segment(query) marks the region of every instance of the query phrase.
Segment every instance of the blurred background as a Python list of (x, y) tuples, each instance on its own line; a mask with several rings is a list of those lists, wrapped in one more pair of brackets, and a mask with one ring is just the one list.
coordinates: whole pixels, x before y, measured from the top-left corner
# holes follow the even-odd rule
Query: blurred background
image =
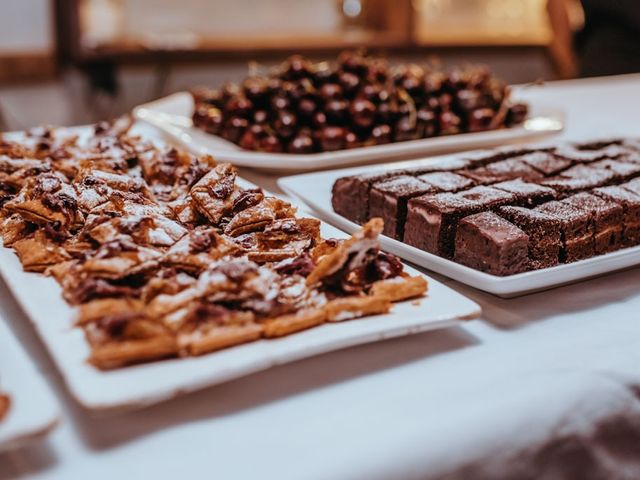
[(67, 125), (84, 123), (126, 112), (133, 106), (166, 94), (200, 84), (216, 86), (226, 81), (236, 81), (247, 75), (250, 60), (269, 67), (292, 53), (303, 53), (314, 59), (332, 58), (343, 48), (365, 46), (373, 52), (387, 54), (392, 62), (423, 61), (436, 57), (446, 64), (485, 63), (511, 84), (636, 70), (637, 66), (622, 59), (622, 68), (581, 68), (580, 48), (584, 50), (585, 33), (594, 30), (589, 17), (608, 18), (597, 3), (624, 9), (613, 14), (616, 35), (625, 30), (637, 44), (628, 46), (628, 55), (639, 57), (637, 25), (640, 21), (640, 9), (636, 0), (404, 0), (13, 0), (0, 3), (0, 130), (21, 129), (44, 123)]

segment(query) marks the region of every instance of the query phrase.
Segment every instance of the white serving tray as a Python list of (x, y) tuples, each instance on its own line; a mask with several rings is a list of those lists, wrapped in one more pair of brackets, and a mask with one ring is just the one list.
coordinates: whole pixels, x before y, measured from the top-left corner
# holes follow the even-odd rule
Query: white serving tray
[[(506, 298), (514, 297), (571, 283), (640, 264), (640, 246), (625, 249), (573, 263), (503, 277), (491, 275), (426, 252), (386, 236), (381, 236), (381, 243), (384, 249), (395, 254), (412, 263), (478, 289)], [(349, 233), (356, 231), (359, 225), (334, 212), (331, 203), (333, 182), (340, 177), (372, 171), (371, 168), (359, 167), (291, 176), (279, 179), (278, 184), (285, 192), (307, 204), (318, 218), (330, 223)], [(428, 165), (437, 159), (433, 158), (389, 164), (376, 167), (375, 171), (381, 171)], [(457, 158), (456, 154), (438, 157), (437, 161)]]
[(10, 396), (11, 400), (11, 405), (6, 417), (0, 423), (0, 452), (21, 447), (39, 440), (47, 434), (57, 425), (59, 412), (58, 404), (45, 382), (40, 373), (20, 345), (6, 323), (5, 318), (0, 317), (0, 391)]
[[(61, 289), (53, 279), (37, 274), (23, 272), (19, 259), (10, 249), (0, 247), (0, 271), (11, 291), (34, 325), (62, 374), (74, 398), (87, 409), (95, 411), (122, 410), (144, 406), (292, 361), (359, 344), (453, 326), (460, 321), (477, 317), (481, 313), (478, 305), (455, 291), (430, 278), (428, 295), (418, 301), (409, 301), (395, 304), (391, 313), (340, 323), (328, 324), (275, 340), (262, 340), (195, 358), (173, 359), (103, 372), (86, 363), (89, 348), (80, 329), (71, 328), (75, 310), (66, 304), (61, 295)], [(345, 237), (343, 233), (329, 226), (323, 226), (323, 235), (327, 237)], [(406, 268), (410, 274), (421, 274), (413, 269)]]
[(271, 171), (305, 171), (412, 158), (438, 153), (474, 149), (539, 138), (562, 131), (564, 126), (562, 113), (537, 105), (532, 105), (532, 115), (522, 126), (499, 130), (439, 137), (331, 152), (307, 154), (278, 154), (249, 151), (221, 138), (204, 132), (192, 126), (191, 116), (194, 106), (191, 95), (185, 91), (136, 107), (133, 112), (135, 117), (158, 128), (173, 140), (178, 142), (196, 154), (212, 154), (219, 162), (229, 162), (237, 166), (254, 168)]
[[(82, 331), (72, 326), (76, 311), (63, 300), (60, 286), (51, 278), (38, 274), (24, 272), (18, 258), (11, 249), (3, 247), (0, 239), (0, 274), (34, 326), (58, 367), (73, 397), (87, 409), (96, 412), (114, 411), (138, 408), (288, 362), (355, 345), (452, 326), (480, 315), (480, 307), (472, 301), (433, 279), (429, 279), (429, 293), (424, 299), (395, 304), (391, 313), (345, 322), (328, 324), (275, 340), (262, 340), (195, 358), (173, 359), (104, 372), (97, 369), (86, 362), (90, 352)], [(160, 144), (151, 128), (137, 124), (133, 131)], [(321, 232), (326, 237), (345, 237), (344, 233), (324, 223)], [(74, 127), (68, 132), (86, 136), (90, 130), (86, 127)], [(256, 186), (239, 178), (238, 183), (247, 189)], [(11, 138), (19, 139), (22, 134), (16, 131)], [(409, 273), (423, 275), (413, 269), (406, 267)]]

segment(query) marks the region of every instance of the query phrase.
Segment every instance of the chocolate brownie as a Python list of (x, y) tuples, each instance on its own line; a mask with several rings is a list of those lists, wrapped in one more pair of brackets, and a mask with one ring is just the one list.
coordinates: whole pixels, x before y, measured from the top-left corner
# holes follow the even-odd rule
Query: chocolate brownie
[(588, 168), (595, 168), (611, 172), (614, 176), (613, 181), (617, 183), (629, 180), (639, 175), (640, 175), (640, 163), (628, 162), (617, 160), (606, 159), (588, 164)]
[(546, 176), (556, 175), (557, 174), (573, 165), (572, 161), (564, 158), (558, 157), (549, 152), (533, 152), (518, 158), (520, 160), (526, 163), (542, 174)]
[(581, 142), (574, 145), (575, 148), (582, 151), (589, 150), (601, 150), (612, 145), (620, 145), (624, 143), (623, 139), (619, 138), (612, 138), (610, 139), (604, 139), (595, 141), (587, 142)]
[(561, 227), (560, 220), (551, 214), (533, 209), (529, 209), (521, 207), (507, 206), (501, 207), (497, 210), (498, 214), (523, 230), (529, 237), (529, 254), (530, 268), (535, 269), (546, 268), (554, 266), (558, 264), (561, 247)]
[(428, 184), (417, 179), (417, 178), (405, 175), (378, 182), (372, 185), (369, 198), (369, 218), (380, 217), (384, 220), (384, 234), (393, 238), (402, 239), (403, 235), (407, 208), (407, 201), (410, 198), (428, 193), (436, 193), (434, 188)]
[(623, 225), (622, 242), (624, 247), (637, 246), (640, 242), (640, 195), (634, 193), (619, 186), (612, 186), (608, 187), (598, 188), (591, 193), (607, 200), (615, 202), (623, 208)]
[(587, 163), (609, 158), (606, 152), (602, 150), (581, 150), (572, 145), (563, 145), (556, 148), (554, 152), (555, 156), (569, 160), (578, 163)]
[(436, 172), (452, 171), (467, 168), (471, 165), (471, 162), (465, 159), (448, 157), (443, 157), (441, 158), (431, 159), (424, 165), (404, 169), (403, 172), (408, 175), (417, 176), (429, 173)]
[(456, 235), (454, 260), (459, 263), (494, 275), (502, 276), (515, 274), (525, 271), (529, 265), (528, 252), (529, 236), (516, 226), (492, 212), (483, 212), (478, 214), (467, 216), (459, 222)]
[(619, 186), (632, 192), (640, 195), (640, 178), (637, 178), (621, 184)]
[(478, 203), (464, 198), (458, 194), (448, 193), (441, 193), (434, 195), (424, 195), (410, 199), (408, 203), (408, 210), (403, 239), (405, 243), (434, 254), (449, 258), (453, 256), (455, 235), (457, 224), (460, 218), (480, 211), (481, 207)]
[(443, 192), (455, 192), (475, 186), (475, 183), (470, 179), (464, 176), (451, 172), (435, 172), (421, 175), (418, 178), (432, 186), (438, 193)]
[(503, 160), (507, 158), (503, 153), (496, 150), (481, 150), (476, 152), (465, 153), (463, 158), (468, 161), (474, 166), (482, 166), (498, 161)]
[(471, 189), (457, 193), (457, 195), (469, 201), (476, 203), (479, 209), (484, 210), (493, 209), (516, 201), (516, 194), (507, 191), (485, 186), (478, 186)]
[(589, 210), (591, 212), (594, 235), (594, 249), (596, 254), (601, 254), (616, 250), (622, 247), (623, 213), (623, 208), (615, 202), (587, 193), (580, 193), (566, 199), (565, 202), (580, 208)]
[(531, 207), (554, 199), (556, 198), (556, 192), (551, 188), (536, 184), (523, 181), (519, 179), (493, 184), (491, 187), (511, 193), (515, 195), (514, 203), (518, 205)]
[(505, 181), (517, 178), (528, 180), (540, 179), (544, 176), (528, 164), (516, 158), (499, 161), (486, 166), (473, 169), (460, 171), (459, 173), (473, 180), (478, 184), (487, 185), (494, 183)]
[(535, 210), (553, 215), (560, 221), (560, 225), (562, 244), (562, 248), (560, 254), (560, 261), (564, 263), (572, 262), (593, 256), (594, 252), (593, 225), (591, 211), (585, 208), (568, 203), (565, 200), (549, 202), (537, 207)]
[(615, 178), (615, 174), (608, 170), (594, 168), (590, 168), (585, 165), (576, 165), (562, 172), (560, 175), (543, 180), (537, 183), (553, 188), (561, 194), (567, 195), (578, 192), (607, 185)]
[(343, 177), (336, 180), (332, 188), (332, 206), (335, 212), (357, 223), (363, 223), (368, 219), (369, 201), (369, 192), (372, 184), (382, 180), (401, 175), (405, 172), (401, 171), (389, 171), (381, 172), (374, 172), (351, 176)]

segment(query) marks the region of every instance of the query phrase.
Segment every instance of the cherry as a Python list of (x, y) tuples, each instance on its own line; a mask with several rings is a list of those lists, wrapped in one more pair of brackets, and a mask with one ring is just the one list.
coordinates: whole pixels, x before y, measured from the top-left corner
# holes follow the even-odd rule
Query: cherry
[(476, 132), (486, 130), (489, 128), (494, 117), (494, 111), (489, 108), (479, 108), (472, 111), (468, 119), (468, 127), (470, 132)]
[(320, 96), (325, 102), (334, 99), (341, 98), (343, 91), (341, 85), (334, 83), (328, 83), (323, 85), (320, 89)]
[(374, 127), (371, 133), (371, 137), (376, 145), (391, 143), (391, 136), (392, 132), (390, 126), (385, 124), (381, 124), (383, 125), (378, 125)]
[(345, 146), (346, 138), (346, 133), (344, 128), (335, 126), (326, 126), (322, 131), (319, 136), (319, 140), (322, 150), (327, 151), (333, 151), (343, 149)]
[(343, 100), (336, 100), (338, 99), (329, 101), (326, 105), (325, 109), (327, 121), (331, 124), (341, 124), (345, 122), (347, 118), (348, 110), (349, 105), (347, 101)]
[(301, 132), (290, 141), (287, 151), (290, 153), (299, 154), (312, 153), (314, 149), (314, 143), (311, 135), (307, 133)]
[(365, 128), (369, 127), (374, 123), (376, 115), (376, 107), (371, 101), (363, 99), (355, 99), (350, 106), (350, 112), (352, 121), (359, 127)]

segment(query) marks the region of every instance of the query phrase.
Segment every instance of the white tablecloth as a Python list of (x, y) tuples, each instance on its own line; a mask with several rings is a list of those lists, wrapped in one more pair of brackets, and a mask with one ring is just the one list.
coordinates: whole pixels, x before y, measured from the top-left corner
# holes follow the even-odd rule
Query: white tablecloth
[[(553, 290), (506, 301), (449, 281), (445, 282), (482, 304), (483, 318), (455, 328), (343, 350), (260, 373), (138, 412), (104, 418), (89, 418), (66, 394), (58, 374), (4, 284), (0, 284), (0, 307), (61, 398), (65, 408), (62, 426), (43, 444), (0, 457), (0, 479), (19, 477), (72, 479), (187, 478), (299, 479), (556, 478), (640, 478), (640, 269), (636, 268)], [(610, 135), (640, 135), (640, 75), (614, 78), (553, 83), (523, 91), (531, 101), (563, 109), (567, 114), (567, 128), (562, 137), (575, 140)], [(245, 176), (273, 189), (273, 179), (249, 173)]]

